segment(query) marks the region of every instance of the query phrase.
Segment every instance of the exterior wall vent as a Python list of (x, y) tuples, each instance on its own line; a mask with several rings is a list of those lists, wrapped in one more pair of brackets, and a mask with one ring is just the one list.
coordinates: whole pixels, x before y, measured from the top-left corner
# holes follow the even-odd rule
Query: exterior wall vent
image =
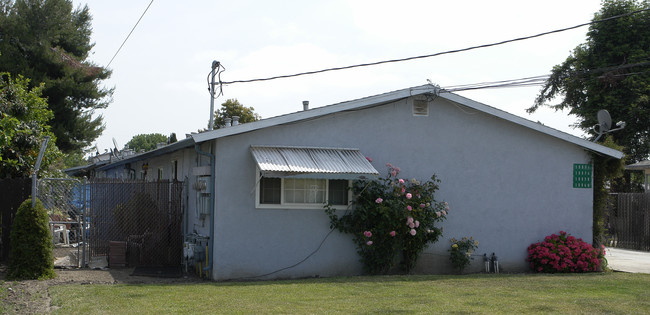
[(425, 99), (414, 99), (413, 102), (413, 116), (428, 116), (429, 114), (429, 105), (427, 100)]

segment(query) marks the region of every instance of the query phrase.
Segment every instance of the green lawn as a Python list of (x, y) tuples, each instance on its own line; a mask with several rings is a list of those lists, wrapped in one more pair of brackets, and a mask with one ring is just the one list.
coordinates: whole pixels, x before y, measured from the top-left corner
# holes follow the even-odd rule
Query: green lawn
[(558, 275), (493, 275), (485, 274), (454, 276), (393, 276), (310, 279), (287, 281), (137, 285), (61, 285), (50, 287), (52, 305), (60, 307), (54, 314), (120, 314), (135, 313), (139, 314), (174, 313), (245, 313), (249, 314), (272, 313), (294, 313), (298, 314), (321, 313), (379, 313), (383, 314), (412, 313), (603, 313), (650, 314), (650, 274), (609, 273)]

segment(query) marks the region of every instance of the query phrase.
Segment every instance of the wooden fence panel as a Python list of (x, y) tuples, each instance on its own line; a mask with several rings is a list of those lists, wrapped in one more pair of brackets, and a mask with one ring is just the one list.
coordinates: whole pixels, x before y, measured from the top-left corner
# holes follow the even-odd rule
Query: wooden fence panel
[(0, 261), (4, 262), (8, 261), (10, 250), (10, 237), (11, 227), (13, 223), (16, 212), (21, 203), (31, 196), (31, 178), (17, 178), (15, 179), (0, 179)]
[(607, 213), (607, 219), (606, 224), (608, 232), (609, 241), (608, 245), (616, 247), (640, 250), (646, 251), (650, 251), (650, 193), (620, 193), (618, 194), (612, 194)]

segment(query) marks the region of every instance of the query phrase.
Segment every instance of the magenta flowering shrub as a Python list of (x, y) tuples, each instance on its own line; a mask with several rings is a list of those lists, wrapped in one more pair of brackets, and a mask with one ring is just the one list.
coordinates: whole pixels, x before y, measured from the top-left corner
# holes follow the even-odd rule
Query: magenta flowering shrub
[(603, 258), (605, 254), (604, 247), (597, 249), (580, 238), (576, 238), (560, 230), (559, 235), (555, 234), (545, 237), (544, 241), (532, 244), (528, 248), (528, 256), (527, 260), (530, 264), (531, 269), (537, 272), (553, 273), (582, 272), (596, 271), (600, 264), (600, 258)]
[(422, 183), (414, 179), (408, 180), (398, 177), (400, 169), (388, 163), (388, 176), (374, 180), (356, 180), (351, 188), (355, 196), (354, 205), (354, 210), (339, 216), (332, 207), (327, 207), (326, 211), (330, 218), (331, 227), (352, 235), (365, 270), (368, 274), (380, 274), (388, 272), (398, 261), (403, 269), (408, 272), (414, 267), (420, 254), (429, 244), (438, 240), (442, 233), (442, 229), (435, 226), (435, 223), (444, 220), (449, 211), (447, 203), (434, 200), (434, 194), (438, 189), (439, 181), (434, 174), (429, 181)]

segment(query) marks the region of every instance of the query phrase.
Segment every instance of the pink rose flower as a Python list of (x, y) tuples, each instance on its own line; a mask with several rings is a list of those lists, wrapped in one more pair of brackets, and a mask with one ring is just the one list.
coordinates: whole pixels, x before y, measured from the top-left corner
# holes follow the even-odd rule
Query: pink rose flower
[(405, 188), (403, 187), (402, 186), (401, 191), (402, 194), (405, 193)]
[(441, 212), (440, 211), (436, 211), (436, 214), (439, 218), (441, 216)]
[(419, 221), (416, 220), (414, 223), (414, 224), (416, 228), (419, 227), (419, 223), (420, 225)]
[(424, 208), (427, 206), (424, 204), (420, 204), (420, 206), (419, 204), (420, 208)]
[(394, 230), (389, 233), (391, 237), (393, 237), (397, 234), (396, 233)]
[(442, 214), (442, 215), (446, 216), (447, 215), (447, 211), (444, 211), (443, 209)]
[(415, 228), (415, 223), (414, 222), (410, 222), (408, 225), (410, 229), (411, 227), (411, 229)]
[(404, 184), (404, 180), (403, 179), (399, 179), (398, 181), (400, 184)]
[(372, 236), (372, 232), (368, 231), (364, 231), (363, 233), (365, 237), (370, 237)]
[(412, 211), (412, 207), (409, 205), (408, 204), (407, 209), (408, 211)]
[(382, 203), (383, 201), (383, 199), (379, 197), (380, 198), (378, 198), (374, 201), (378, 204)]
[(406, 196), (407, 199), (411, 199), (412, 198), (412, 194), (411, 193), (407, 193)]
[(413, 217), (409, 217), (411, 216), (407, 217), (407, 225), (414, 222), (414, 221)]
[(371, 241), (369, 241), (365, 243), (369, 246), (373, 244), (373, 242)]
[(416, 231), (415, 229), (411, 229), (409, 233), (413, 236), (415, 236), (417, 232)]

